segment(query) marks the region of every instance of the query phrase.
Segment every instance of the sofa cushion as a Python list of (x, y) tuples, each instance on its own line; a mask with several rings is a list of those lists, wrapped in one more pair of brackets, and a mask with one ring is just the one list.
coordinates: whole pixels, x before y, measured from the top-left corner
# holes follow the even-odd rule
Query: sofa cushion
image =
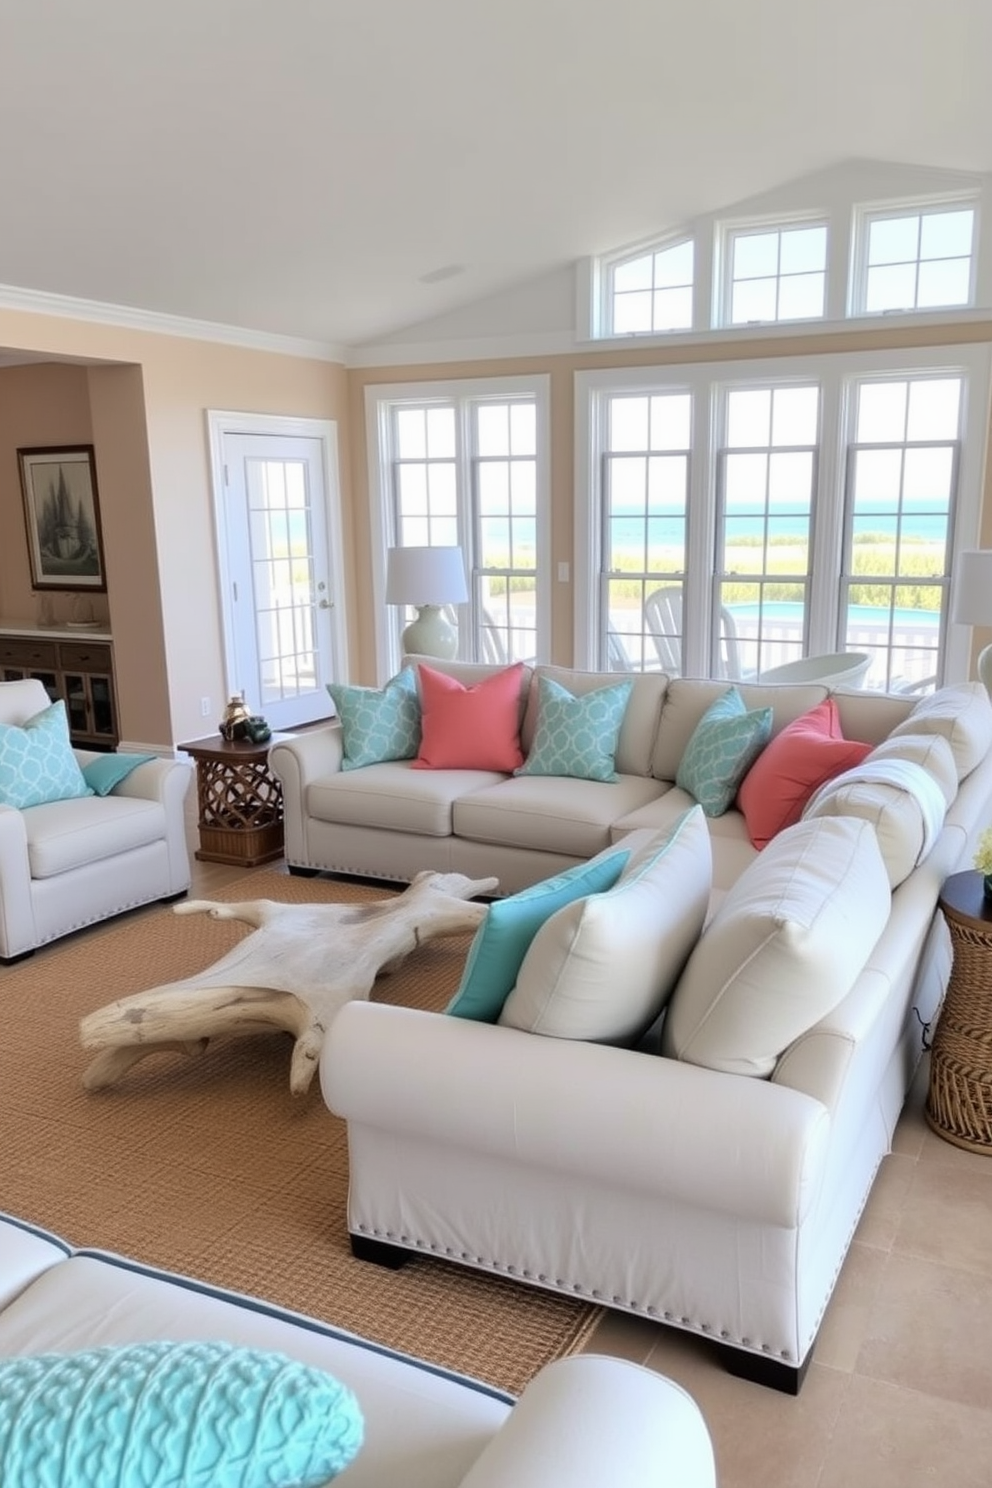
[(347, 771), (386, 761), (413, 758), (417, 753), (421, 736), (421, 711), (416, 675), (406, 668), (389, 680), (382, 689), (332, 682), (327, 687), (341, 724), (343, 751), (341, 769)]
[[(651, 773), (658, 779), (674, 781), (692, 734), (708, 707), (727, 692), (729, 683), (724, 680), (680, 678), (670, 680), (666, 691), (651, 761)], [(828, 688), (814, 684), (766, 686), (737, 682), (736, 686), (748, 710), (772, 708), (772, 736), (787, 724), (829, 697)]]
[(868, 758), (859, 765), (821, 787), (804, 807), (803, 818), (831, 816), (861, 818), (871, 823), (876, 834), (892, 890), (902, 883), (931, 849), (942, 827), (946, 810), (945, 798), (939, 787), (924, 767), (910, 760)]
[(493, 786), (462, 792), (452, 808), (453, 828), (456, 836), (474, 841), (562, 854), (570, 858), (588, 858), (610, 845), (612, 822), (655, 799), (664, 788), (650, 778), (621, 775), (616, 783), (575, 780), (563, 777), (517, 776)]
[(780, 831), (799, 820), (805, 803), (823, 783), (861, 761), (871, 750), (870, 744), (845, 739), (841, 730), (836, 702), (830, 697), (783, 728), (762, 751), (743, 779), (737, 795), (737, 804), (744, 816), (752, 843), (761, 849)]
[[(718, 818), (707, 818), (713, 861), (713, 891), (727, 891), (757, 855), (757, 850), (750, 841), (743, 815), (737, 809), (731, 809)], [(682, 814), (695, 804), (694, 797), (674, 786), (649, 803), (617, 819), (611, 830), (611, 838), (617, 844), (624, 845), (629, 832), (644, 830), (658, 831), (669, 830)]]
[(522, 663), (516, 663), (470, 685), (422, 663), (418, 668), (421, 709), (421, 741), (413, 768), (511, 771), (524, 761), (520, 741), (520, 701), (524, 670)]
[(23, 817), (30, 872), (33, 879), (47, 879), (164, 839), (167, 831), (166, 809), (157, 801), (125, 796), (90, 796), (37, 805), (25, 812)]
[(25, 721), (24, 725), (0, 724), (0, 804), (22, 810), (39, 804), (87, 796), (90, 791), (71, 747), (64, 700), (60, 699)]
[(653, 836), (633, 854), (614, 888), (574, 901), (552, 915), (535, 934), (498, 1020), (502, 1025), (552, 1037), (619, 1043), (634, 1043), (658, 1017), (703, 926), (711, 887), (710, 839), (703, 813), (699, 805), (691, 807), (668, 832)]
[(514, 772), (520, 775), (557, 776), (614, 783), (618, 778), (615, 761), (618, 737), (633, 686), (632, 679), (604, 685), (576, 697), (552, 678), (539, 675), (537, 720), (533, 741), (524, 761)]
[(460, 985), (445, 1011), (450, 1015), (495, 1023), (507, 997), (514, 986), (529, 945), (545, 920), (572, 900), (612, 888), (631, 855), (623, 849), (584, 863), (491, 904), (470, 946)]
[[(631, 692), (620, 729), (616, 751), (616, 770), (622, 775), (650, 775), (651, 759), (668, 680), (663, 674), (639, 674), (625, 679), (631, 682)], [(539, 714), (539, 679), (543, 676), (555, 681), (576, 698), (605, 685), (616, 677), (600, 672), (589, 672), (550, 666), (541, 666), (536, 669), (530, 689), (522, 731), (522, 741), (525, 754), (529, 754), (533, 744)]]
[(318, 1488), (341, 1472), (360, 1450), (363, 1433), (362, 1415), (353, 1393), (328, 1374), (277, 1353), (218, 1342), (147, 1342), (70, 1352), (38, 1354), (0, 1360), (0, 1481), (46, 1488), (96, 1488), (108, 1484), (140, 1484), (142, 1488), (174, 1488), (178, 1484), (209, 1483), (216, 1488)]
[(840, 1003), (854, 984), (888, 920), (891, 898), (888, 877), (873, 827), (869, 822), (843, 816), (806, 820), (784, 830), (769, 843), (730, 890), (699, 939), (671, 997), (662, 1032), (662, 1051), (666, 1055), (721, 1071), (763, 1077), (769, 1075), (786, 1047)]
[(957, 768), (951, 747), (945, 736), (935, 733), (904, 733), (889, 738), (874, 746), (866, 759), (870, 762), (885, 759), (905, 759), (916, 763), (934, 780), (944, 797), (946, 803), (949, 807), (956, 797), (958, 789)]
[(748, 711), (737, 687), (730, 687), (709, 706), (693, 732), (676, 773), (676, 784), (695, 798), (709, 817), (719, 817), (733, 804), (739, 786), (751, 765), (771, 737), (772, 712), (770, 707)]
[(992, 750), (992, 704), (983, 684), (975, 682), (945, 687), (920, 699), (908, 717), (891, 731), (897, 737), (904, 734), (939, 733), (947, 739), (954, 755), (959, 781), (969, 774)]
[(445, 837), (453, 832), (453, 805), (463, 796), (481, 788), (491, 787), (506, 778), (497, 772), (460, 770), (416, 771), (412, 761), (397, 761), (373, 765), (348, 773), (337, 773), (316, 779), (306, 789), (306, 810), (308, 815), (320, 821)]

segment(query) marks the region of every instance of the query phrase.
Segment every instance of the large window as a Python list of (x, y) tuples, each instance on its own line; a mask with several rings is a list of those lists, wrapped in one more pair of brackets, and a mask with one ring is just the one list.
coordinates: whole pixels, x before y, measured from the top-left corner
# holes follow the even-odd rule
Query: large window
[[(872, 657), (865, 686), (914, 692), (928, 690), (944, 678), (952, 639), (946, 617), (953, 550), (977, 544), (984, 433), (982, 411), (969, 430), (966, 409), (987, 407), (988, 349), (952, 348), (747, 363), (577, 374), (576, 665), (755, 680), (770, 668), (809, 655), (857, 649)], [(966, 674), (968, 637), (954, 626), (952, 675)]]
[(618, 262), (608, 272), (608, 334), (621, 335), (652, 333), (691, 329), (693, 322), (694, 245), (692, 239), (687, 240)]
[[(378, 550), (377, 593), (383, 600), (383, 556), (388, 546), (461, 545), (466, 558), (470, 597), (457, 616), (460, 657), (470, 660), (496, 662), (544, 659), (548, 649), (547, 535), (548, 531), (546, 378), (529, 380), (499, 379), (392, 389), (370, 388), (367, 393), (373, 438), (370, 459), (377, 499), (372, 512)], [(388, 675), (399, 662), (399, 634), (412, 615), (389, 612), (384, 619), (378, 645), (380, 671)]]

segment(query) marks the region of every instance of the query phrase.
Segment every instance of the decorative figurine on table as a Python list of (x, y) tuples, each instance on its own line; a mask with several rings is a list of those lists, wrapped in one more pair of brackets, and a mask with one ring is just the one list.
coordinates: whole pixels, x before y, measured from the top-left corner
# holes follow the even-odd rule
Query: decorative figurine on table
[(243, 691), (239, 694), (233, 694), (227, 703), (223, 717), (218, 727), (221, 735), (227, 741), (247, 739), (255, 743), (266, 743), (271, 737), (271, 730), (263, 716), (253, 714), (248, 710)]

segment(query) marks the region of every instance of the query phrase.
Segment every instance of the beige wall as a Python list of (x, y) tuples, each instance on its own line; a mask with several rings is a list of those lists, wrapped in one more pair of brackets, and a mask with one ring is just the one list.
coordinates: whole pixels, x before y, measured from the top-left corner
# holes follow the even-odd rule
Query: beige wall
[[(767, 338), (710, 340), (690, 346), (625, 347), (544, 358), (511, 359), (352, 369), (350, 373), (350, 445), (353, 453), (355, 550), (361, 573), (370, 574), (370, 530), (365, 415), (365, 390), (369, 385), (469, 378), (549, 374), (551, 386), (551, 540), (553, 572), (563, 560), (574, 567), (574, 374), (579, 371), (622, 367), (663, 366), (896, 349), (915, 346), (992, 343), (992, 325), (965, 322), (961, 325), (902, 328), (885, 332), (849, 330), (784, 338), (777, 342)], [(552, 610), (552, 659), (563, 666), (573, 662), (573, 605), (571, 585), (554, 583)], [(361, 629), (360, 680), (375, 681), (375, 665), (370, 615), (365, 615)], [(992, 472), (987, 457), (983, 486), (982, 546), (992, 547)], [(975, 632), (976, 650), (992, 637)], [(989, 425), (991, 409), (983, 414)]]
[[(17, 445), (92, 442), (95, 448), (124, 741), (162, 747), (212, 731), (223, 705), (225, 682), (217, 592), (206, 414), (208, 409), (318, 418), (338, 422), (346, 574), (353, 574), (345, 370), (325, 362), (47, 316), (0, 310), (0, 345), (79, 361), (86, 366), (50, 365), (0, 369), (0, 618), (34, 617), (16, 459)], [(211, 697), (216, 717), (203, 721), (199, 699)]]
[[(17, 311), (0, 311), (0, 345), (79, 361), (0, 369), (0, 618), (34, 617), (16, 455), (17, 446), (83, 442), (95, 445), (124, 740), (162, 746), (211, 732), (224, 700), (224, 665), (217, 588), (206, 413), (209, 409), (327, 419), (337, 422), (352, 679), (375, 682), (365, 390), (371, 384), (538, 373), (550, 376), (552, 561), (573, 563), (574, 481), (574, 372), (598, 368), (705, 362), (992, 340), (992, 328), (977, 323), (872, 333), (853, 330), (773, 340), (708, 341), (689, 347), (628, 347), (566, 355), (350, 370), (326, 362)], [(573, 657), (571, 585), (553, 585), (552, 659), (566, 665)], [(992, 548), (992, 478), (986, 467), (981, 542)], [(201, 696), (213, 699), (215, 717), (205, 724), (198, 705)]]

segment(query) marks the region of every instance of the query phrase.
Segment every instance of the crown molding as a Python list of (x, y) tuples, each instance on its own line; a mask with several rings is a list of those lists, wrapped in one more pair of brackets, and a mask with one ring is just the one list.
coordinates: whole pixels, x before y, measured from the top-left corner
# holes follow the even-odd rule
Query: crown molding
[(341, 364), (346, 362), (346, 349), (329, 343), (106, 303), (0, 284), (0, 310), (14, 310), (196, 340), (207, 341), (250, 349)]
[(571, 332), (550, 332), (544, 333), (522, 333), (511, 336), (492, 336), (480, 335), (468, 338), (410, 343), (377, 343), (352, 346), (347, 352), (346, 365), (350, 368), (368, 368), (540, 357), (568, 354), (582, 348)]

